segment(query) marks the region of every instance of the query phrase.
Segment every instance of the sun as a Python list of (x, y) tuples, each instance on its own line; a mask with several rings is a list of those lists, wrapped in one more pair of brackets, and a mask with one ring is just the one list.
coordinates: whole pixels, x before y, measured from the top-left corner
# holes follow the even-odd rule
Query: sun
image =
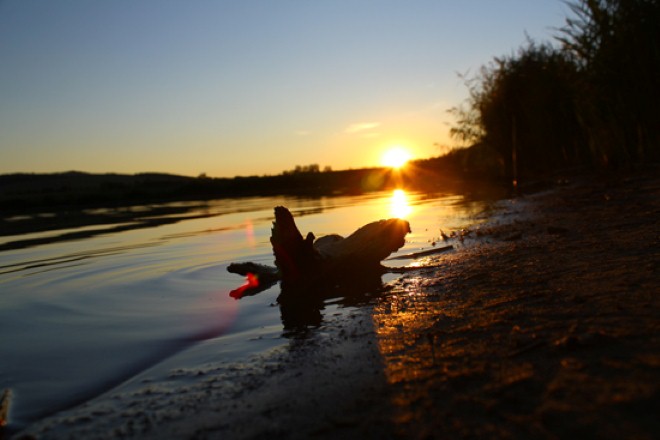
[(381, 159), (382, 165), (391, 168), (398, 169), (404, 166), (411, 158), (410, 152), (403, 147), (399, 146), (395, 146), (388, 149), (383, 155)]

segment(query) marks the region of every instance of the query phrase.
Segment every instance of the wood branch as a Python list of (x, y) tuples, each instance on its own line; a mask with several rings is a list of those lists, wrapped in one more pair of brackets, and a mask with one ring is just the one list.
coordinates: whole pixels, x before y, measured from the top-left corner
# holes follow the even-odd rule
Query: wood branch
[(382, 220), (365, 225), (346, 238), (336, 235), (328, 235), (315, 240), (315, 236), (310, 231), (304, 239), (298, 228), (293, 217), (287, 208), (280, 206), (275, 208), (275, 218), (270, 239), (273, 249), (276, 267), (272, 267), (254, 263), (233, 263), (228, 266), (227, 271), (247, 276), (247, 283), (231, 292), (231, 296), (237, 298), (258, 293), (270, 287), (280, 279), (282, 283), (282, 291), (305, 290), (316, 285), (337, 285), (343, 282), (354, 283), (358, 280), (385, 273), (388, 269), (381, 265), (381, 261), (405, 244), (405, 237), (410, 231), (409, 223), (405, 220), (395, 219)]
[(313, 245), (315, 237), (310, 231), (304, 240), (298, 229), (291, 213), (284, 207), (275, 207), (275, 220), (272, 227), (270, 239), (275, 258), (275, 263), (280, 272), (283, 283), (296, 285), (321, 273), (322, 258)]
[(444, 247), (436, 248), (429, 250), (412, 253), (391, 257), (386, 260), (388, 260), (415, 259), (431, 255), (447, 252), (453, 250), (453, 246), (449, 245)]
[(241, 263), (231, 263), (227, 268), (228, 272), (246, 276), (250, 274), (258, 276), (260, 281), (266, 283), (273, 283), (280, 280), (280, 275), (278, 269), (275, 267), (265, 265), (251, 262), (245, 262)]
[(280, 280), (280, 273), (276, 267), (268, 266), (251, 262), (243, 263), (232, 263), (227, 267), (227, 271), (231, 273), (235, 273), (246, 277), (246, 283), (230, 292), (230, 296), (236, 299), (240, 299), (246, 296), (250, 296), (255, 295), (270, 288)]
[(316, 283), (338, 282), (343, 279), (350, 279), (362, 274), (378, 272), (383, 273), (388, 270), (379, 263), (405, 244), (405, 236), (411, 231), (408, 221), (397, 219), (382, 220), (365, 225), (346, 238), (336, 235), (325, 236), (315, 241), (314, 233), (309, 232), (304, 240), (291, 214), (285, 207), (275, 207), (275, 219), (272, 230), (271, 241), (275, 257), (275, 263), (281, 274), (283, 287), (309, 287)]

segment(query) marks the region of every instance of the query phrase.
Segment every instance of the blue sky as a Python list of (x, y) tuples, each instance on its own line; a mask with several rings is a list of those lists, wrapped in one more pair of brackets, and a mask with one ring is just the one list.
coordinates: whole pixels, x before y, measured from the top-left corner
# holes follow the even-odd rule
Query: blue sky
[(0, 173), (75, 171), (130, 173), (152, 171), (191, 175), (225, 176), (275, 174), (298, 165), (317, 164), (338, 169), (376, 166), (386, 148), (402, 144), (416, 157), (431, 157), (443, 152), (436, 144), (452, 145), (447, 133), (452, 119), (447, 110), (465, 99), (467, 92), (457, 73), (475, 72), (494, 57), (513, 53), (529, 37), (548, 42), (563, 23), (568, 9), (561, 0), (246, 0), (226, 1), (194, 0), (0, 0)]

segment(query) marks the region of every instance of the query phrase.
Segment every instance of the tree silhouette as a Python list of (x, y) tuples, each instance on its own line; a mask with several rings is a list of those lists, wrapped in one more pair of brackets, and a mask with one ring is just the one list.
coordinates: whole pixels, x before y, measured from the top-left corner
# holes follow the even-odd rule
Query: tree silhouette
[(537, 173), (561, 166), (575, 163), (583, 159), (579, 141), (582, 137), (574, 103), (576, 91), (575, 87), (577, 71), (575, 64), (562, 52), (547, 45), (538, 45), (530, 41), (527, 47), (522, 48), (516, 55), (496, 58), (490, 66), (482, 68), (477, 83), (470, 85), (470, 100), (468, 110), (463, 110), (458, 125), (452, 131), (452, 135), (490, 145), (502, 157), (507, 175), (513, 176), (518, 172), (524, 175)]
[(481, 70), (478, 76), (466, 81), (469, 97), (465, 105), (451, 110), (457, 117), (457, 122), (450, 132), (456, 139), (482, 146), (487, 145), (499, 154), (508, 176), (539, 174), (572, 165), (598, 165), (609, 166), (628, 165), (644, 160), (656, 160), (660, 158), (660, 79), (660, 3), (656, 0), (582, 0), (568, 4), (574, 16), (568, 18), (557, 39), (562, 47), (529, 42), (514, 55), (496, 58)]
[(659, 158), (660, 93), (660, 3), (656, 0), (582, 0), (569, 5), (575, 17), (568, 18), (559, 38), (567, 52), (573, 56), (581, 71), (580, 96), (579, 105), (581, 121), (588, 135), (588, 142), (592, 154), (604, 164), (609, 165)]

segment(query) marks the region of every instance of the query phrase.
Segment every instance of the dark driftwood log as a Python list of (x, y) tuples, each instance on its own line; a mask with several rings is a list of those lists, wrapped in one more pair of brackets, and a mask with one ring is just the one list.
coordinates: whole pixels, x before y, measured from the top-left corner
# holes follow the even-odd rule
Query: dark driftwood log
[(404, 245), (406, 236), (410, 231), (409, 223), (405, 220), (395, 219), (382, 220), (365, 225), (346, 238), (336, 235), (329, 235), (316, 239), (310, 231), (304, 239), (298, 228), (291, 213), (284, 207), (276, 207), (271, 237), (270, 239), (275, 257), (276, 268), (252, 263), (233, 263), (227, 268), (230, 272), (257, 278), (248, 278), (248, 284), (232, 292), (232, 296), (237, 298), (264, 290), (281, 279), (283, 291), (298, 291), (317, 285), (334, 285), (384, 273), (389, 270), (381, 265), (381, 261)]
[(241, 275), (246, 276), (247, 280), (245, 284), (230, 292), (230, 296), (237, 299), (247, 296), (255, 295), (271, 287), (280, 280), (280, 273), (276, 267), (268, 266), (251, 262), (243, 263), (231, 263), (227, 269), (230, 273), (235, 273)]
[(305, 287), (318, 283), (326, 283), (358, 276), (362, 274), (386, 271), (380, 262), (405, 244), (405, 236), (410, 232), (409, 222), (399, 219), (382, 220), (365, 225), (346, 238), (336, 235), (325, 236), (316, 240), (311, 231), (304, 239), (298, 229), (291, 213), (285, 207), (276, 207), (271, 237), (271, 242), (275, 257), (275, 263), (280, 272), (283, 286), (288, 287), (296, 286)]

